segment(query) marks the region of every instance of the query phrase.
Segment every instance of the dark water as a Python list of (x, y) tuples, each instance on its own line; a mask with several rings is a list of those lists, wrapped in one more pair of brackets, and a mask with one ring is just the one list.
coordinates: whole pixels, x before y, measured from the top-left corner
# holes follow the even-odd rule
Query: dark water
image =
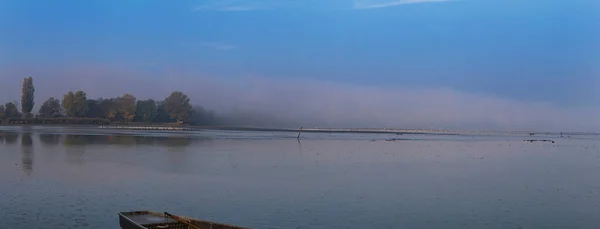
[[(307, 134), (301, 142), (294, 139), (295, 133), (206, 132), (173, 134), (154, 132), (115, 131), (75, 128), (17, 127), (0, 127), (0, 228), (118, 228), (117, 212), (135, 210), (166, 211), (182, 215), (257, 228), (593, 228), (600, 228), (600, 143), (596, 138), (555, 138), (556, 142), (523, 142), (521, 137), (401, 136), (334, 134)], [(399, 138), (395, 141), (384, 141), (390, 138)]]

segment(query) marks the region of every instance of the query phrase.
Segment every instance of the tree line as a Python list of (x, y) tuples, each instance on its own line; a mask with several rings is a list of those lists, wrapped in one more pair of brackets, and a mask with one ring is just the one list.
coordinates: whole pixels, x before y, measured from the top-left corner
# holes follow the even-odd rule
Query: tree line
[(0, 120), (4, 119), (27, 118), (43, 118), (47, 119), (58, 118), (97, 118), (104, 119), (114, 122), (121, 122), (166, 123), (171, 122), (195, 124), (211, 124), (215, 121), (214, 112), (205, 110), (201, 107), (192, 108), (190, 97), (179, 91), (174, 91), (162, 101), (157, 101), (150, 99), (142, 100), (138, 100), (134, 95), (126, 94), (112, 98), (106, 98), (90, 99), (84, 91), (80, 90), (74, 92), (70, 91), (63, 95), (61, 100), (51, 97), (44, 101), (40, 106), (36, 115), (31, 114), (34, 106), (35, 90), (32, 77), (28, 77), (23, 80), (22, 89), (21, 108), (20, 112), (15, 102), (9, 102), (4, 105), (0, 105)]

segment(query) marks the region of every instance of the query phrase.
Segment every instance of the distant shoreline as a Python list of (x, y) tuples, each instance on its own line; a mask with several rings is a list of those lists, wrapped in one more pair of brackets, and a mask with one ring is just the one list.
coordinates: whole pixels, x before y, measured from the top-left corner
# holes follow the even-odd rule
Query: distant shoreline
[[(74, 127), (78, 126), (83, 127), (93, 127), (105, 129), (126, 129), (143, 131), (148, 130), (192, 131), (213, 130), (236, 131), (249, 131), (272, 132), (288, 132), (299, 133), (301, 128), (281, 128), (259, 127), (229, 126), (218, 126), (214, 125), (208, 126), (179, 124), (175, 123), (131, 123), (127, 124), (123, 123), (106, 125), (90, 124), (10, 124), (2, 123), (0, 127), (7, 126), (51, 126)], [(392, 134), (401, 135), (405, 134), (450, 135), (518, 135), (534, 137), (535, 136), (560, 136), (560, 132), (545, 132), (523, 131), (496, 131), (474, 130), (446, 130), (424, 129), (405, 129), (383, 128), (302, 128), (302, 133), (342, 133), (365, 134)], [(583, 132), (563, 132), (563, 136), (572, 135), (600, 135), (599, 133)]]
[[(300, 132), (300, 128), (281, 128), (259, 127), (229, 126), (213, 126), (190, 125), (171, 123), (158, 123), (154, 124), (142, 123), (131, 123), (127, 124), (123, 123), (106, 125), (90, 124), (24, 124), (22, 123), (18, 124), (0, 124), (0, 126), (64, 126), (68, 126), (95, 127), (105, 129), (120, 129), (143, 130), (153, 130), (162, 129), (166, 130), (170, 129), (175, 131), (182, 130), (215, 130), (238, 131), (249, 131), (272, 132), (292, 132), (296, 133)], [(302, 128), (302, 133), (355, 133), (378, 134), (433, 134), (456, 135), (459, 133), (454, 133), (438, 131), (424, 130), (383, 129), (373, 128)]]
[[(100, 125), (94, 124), (0, 124), (0, 126), (61, 126), (65, 127), (68, 126), (95, 127), (105, 129), (121, 129), (144, 130), (162, 129), (185, 130), (217, 130), (240, 131), (250, 131), (273, 132), (293, 132), (298, 133), (301, 128), (278, 128), (256, 127), (232, 126), (211, 126), (189, 125), (179, 125), (175, 123), (166, 123), (150, 124), (134, 123), (126, 124), (121, 124)], [(331, 133), (377, 133), (400, 134), (416, 134), (420, 133), (425, 134), (432, 134), (433, 132), (424, 131), (394, 130), (390, 129), (360, 128), (302, 128), (302, 132)]]

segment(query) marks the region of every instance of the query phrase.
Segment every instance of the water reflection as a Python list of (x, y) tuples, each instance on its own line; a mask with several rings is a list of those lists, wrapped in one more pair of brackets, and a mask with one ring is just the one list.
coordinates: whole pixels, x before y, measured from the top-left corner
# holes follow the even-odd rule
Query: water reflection
[(78, 135), (67, 135), (64, 139), (63, 145), (65, 146), (66, 160), (69, 164), (81, 165), (84, 163), (84, 159), (85, 147), (81, 147), (85, 145), (85, 139), (77, 136)]
[(142, 136), (138, 136), (140, 137), (135, 138), (135, 144), (140, 145), (153, 145), (155, 141), (155, 137)]
[(31, 175), (34, 170), (34, 157), (36, 153), (45, 155), (49, 152), (53, 152), (53, 147), (63, 147), (65, 154), (66, 161), (70, 164), (82, 165), (89, 156), (85, 152), (97, 152), (97, 150), (106, 146), (127, 147), (162, 147), (168, 149), (167, 156), (172, 163), (166, 163), (178, 168), (174, 170), (180, 169), (187, 159), (187, 149), (196, 143), (210, 140), (205, 138), (194, 138), (178, 136), (146, 136), (124, 135), (89, 135), (49, 133), (21, 132), (0, 131), (0, 144), (15, 145), (21, 151), (20, 163), (14, 162), (15, 165), (19, 164), (20, 168), (25, 175)]
[[(142, 145), (153, 146), (176, 147), (186, 147), (191, 145), (194, 139), (190, 138), (176, 137), (153, 137), (145, 136), (123, 135), (78, 135), (66, 134), (63, 143), (66, 146), (74, 146), (97, 145), (108, 145), (131, 146)], [(204, 139), (195, 139), (198, 140), (206, 140)], [(45, 136), (45, 138), (49, 138), (49, 136)]]
[(16, 144), (19, 136), (17, 133), (9, 132), (0, 132), (0, 137), (1, 135), (4, 140), (4, 143), (7, 144)]
[(22, 162), (21, 160), (22, 169), (27, 175), (31, 175), (31, 174), (33, 170), (33, 139), (30, 133), (24, 133), (21, 137), (21, 142)]
[(168, 137), (167, 137), (163, 138), (156, 138), (155, 140), (155, 144), (162, 145), (168, 147), (185, 147), (191, 145), (191, 139), (189, 138)]
[(297, 140), (298, 144), (298, 154), (300, 154), (301, 156), (302, 152), (302, 144), (300, 140), (300, 139)]
[(56, 145), (60, 144), (60, 139), (61, 135), (53, 134), (40, 134), (39, 137), (41, 143), (45, 145)]
[(21, 136), (21, 145), (25, 147), (26, 148), (31, 148), (33, 144), (33, 139), (31, 135), (32, 134), (26, 133)]
[(90, 136), (82, 135), (74, 135), (68, 134), (66, 135), (65, 135), (63, 143), (64, 146), (81, 146), (85, 145), (94, 144), (94, 142), (95, 138), (91, 138)]

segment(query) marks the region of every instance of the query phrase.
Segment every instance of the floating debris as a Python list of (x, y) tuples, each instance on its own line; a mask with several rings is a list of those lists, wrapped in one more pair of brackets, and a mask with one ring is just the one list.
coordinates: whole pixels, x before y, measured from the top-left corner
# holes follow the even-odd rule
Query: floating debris
[(524, 140), (522, 141), (529, 142), (539, 142), (537, 141), (542, 142), (548, 142), (555, 143), (555, 141), (553, 140)]

